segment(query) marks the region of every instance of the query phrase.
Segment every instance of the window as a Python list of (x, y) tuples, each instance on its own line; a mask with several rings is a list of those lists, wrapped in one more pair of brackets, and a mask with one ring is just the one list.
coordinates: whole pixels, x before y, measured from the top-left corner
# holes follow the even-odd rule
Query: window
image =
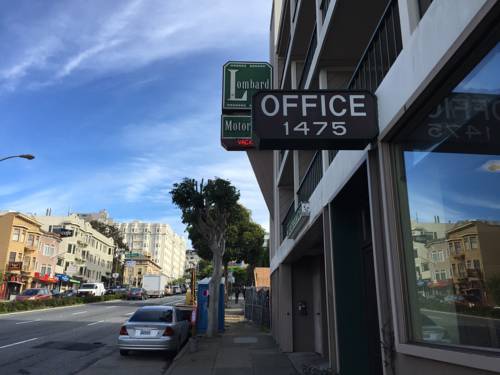
[[(404, 247), (404, 268), (406, 283), (407, 318), (409, 323), (409, 338), (411, 342), (500, 349), (499, 331), (485, 328), (496, 323), (492, 306), (500, 306), (500, 296), (493, 281), (500, 279), (500, 209), (500, 196), (498, 192), (500, 183), (500, 126), (500, 42), (493, 48), (461, 82), (457, 82), (452, 90), (425, 113), (408, 122), (395, 138), (394, 155), (400, 201)], [(437, 238), (428, 244), (432, 281), (424, 291), (417, 284), (415, 269), (421, 266), (414, 257), (413, 231), (418, 218), (418, 227), (431, 227)], [(438, 326), (443, 331), (437, 336), (430, 326)], [(473, 260), (465, 249), (479, 253)], [(450, 256), (445, 259), (444, 250), (448, 248)], [(489, 266), (481, 268), (480, 260)], [(464, 301), (474, 301), (473, 305)]]
[(429, 264), (427, 263), (422, 263), (421, 265), (423, 273), (424, 272), (430, 271), (429, 270)]
[(40, 273), (42, 276), (46, 274), (46, 265), (42, 265), (41, 268)]
[(34, 235), (32, 234), (28, 234), (27, 245), (32, 246), (34, 245)]
[(25, 242), (26, 236), (26, 232), (23, 228), (23, 230), (21, 230), (21, 233), (19, 241), (23, 243)]
[(15, 242), (19, 241), (20, 237), (20, 229), (18, 228), (14, 228), (12, 234), (12, 241), (17, 241)]
[(9, 255), (9, 262), (14, 262), (16, 261), (16, 257), (17, 253), (15, 252), (10, 252)]
[(49, 245), (45, 244), (43, 246), (43, 255), (48, 256), (53, 256), (55, 252), (55, 249), (53, 245)]

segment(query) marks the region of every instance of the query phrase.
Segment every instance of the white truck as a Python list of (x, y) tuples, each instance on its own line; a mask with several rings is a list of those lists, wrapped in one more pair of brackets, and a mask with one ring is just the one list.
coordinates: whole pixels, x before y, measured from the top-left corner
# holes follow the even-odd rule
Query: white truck
[(165, 293), (165, 287), (167, 283), (167, 277), (164, 275), (151, 274), (147, 274), (143, 276), (142, 287), (146, 290), (149, 297), (160, 297), (158, 298), (164, 297)]

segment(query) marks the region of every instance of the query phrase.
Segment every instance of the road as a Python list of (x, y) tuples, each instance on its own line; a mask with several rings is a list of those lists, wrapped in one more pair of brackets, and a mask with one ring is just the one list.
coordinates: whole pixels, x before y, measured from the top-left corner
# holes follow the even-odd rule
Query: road
[(83, 375), (114, 374), (136, 374), (140, 371), (140, 375), (165, 374), (172, 358), (162, 353), (134, 353), (127, 357), (121, 357), (118, 350), (117, 339), (120, 326), (135, 311), (141, 306), (153, 304), (176, 304), (185, 300), (185, 296), (171, 296), (160, 299), (150, 299), (146, 301), (113, 301), (7, 315), (0, 315), (0, 369), (2, 374), (64, 375), (75, 374)]

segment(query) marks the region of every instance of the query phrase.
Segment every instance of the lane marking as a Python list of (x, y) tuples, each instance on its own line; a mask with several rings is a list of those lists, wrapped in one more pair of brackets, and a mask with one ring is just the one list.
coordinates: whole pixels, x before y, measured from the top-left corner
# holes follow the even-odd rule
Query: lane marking
[(82, 312), (77, 312), (71, 314), (73, 315), (77, 315), (87, 313), (87, 311), (80, 311)]
[(116, 306), (106, 306), (105, 309), (117, 308), (116, 307)]
[(96, 324), (104, 322), (106, 320), (99, 320), (101, 321), (97, 321), (92, 323), (87, 324), (87, 326), (91, 326)]
[(30, 323), (35, 322), (41, 321), (41, 319), (35, 319), (37, 320), (26, 321), (15, 323), (17, 325)]
[(14, 343), (2, 346), (0, 346), (0, 349), (6, 348), (21, 344), (28, 342), (29, 342), (39, 339), (37, 338), (34, 338), (30, 339)]

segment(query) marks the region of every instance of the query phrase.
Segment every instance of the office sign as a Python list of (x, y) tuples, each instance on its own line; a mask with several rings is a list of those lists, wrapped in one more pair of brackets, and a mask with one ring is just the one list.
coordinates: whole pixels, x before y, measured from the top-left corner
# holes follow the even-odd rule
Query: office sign
[(264, 62), (244, 62), (230, 61), (223, 65), (223, 100), (222, 107), (223, 111), (232, 110), (246, 110), (250, 111), (252, 108), (252, 97), (257, 91), (264, 90), (268, 90), (272, 88), (272, 66)]
[(330, 91), (276, 91), (262, 91), (254, 95), (252, 118), (254, 135), (259, 149), (364, 149), (378, 134), (377, 111), (376, 98), (368, 91), (346, 91), (342, 90)]

